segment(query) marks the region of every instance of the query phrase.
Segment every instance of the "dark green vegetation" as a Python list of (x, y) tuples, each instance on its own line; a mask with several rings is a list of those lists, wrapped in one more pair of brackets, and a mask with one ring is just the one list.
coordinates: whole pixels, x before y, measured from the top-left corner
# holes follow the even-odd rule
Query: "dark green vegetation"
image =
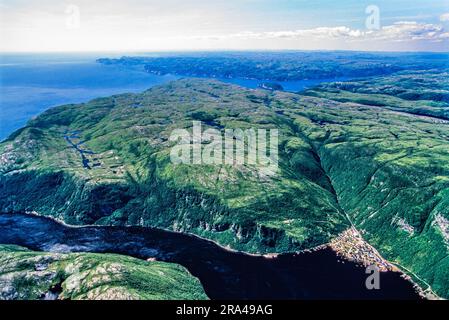
[(353, 82), (336, 82), (327, 84), (323, 84), (312, 90), (308, 90), (305, 94), (327, 98), (342, 102), (354, 102), (366, 105), (382, 107), (390, 110), (404, 112), (417, 115), (422, 115), (449, 120), (449, 77), (447, 71), (431, 71), (400, 72), (386, 77), (378, 78), (374, 81), (369, 79)]
[[(445, 120), (449, 106), (445, 98), (448, 93), (446, 72), (431, 71), (405, 73), (363, 82), (327, 85), (300, 95), (286, 92), (246, 89), (210, 80), (185, 79), (151, 89), (141, 94), (128, 94), (93, 100), (86, 104), (61, 106), (43, 113), (0, 145), (0, 210), (5, 211), (35, 211), (75, 224), (109, 224), (154, 226), (198, 234), (228, 246), (250, 252), (284, 252), (309, 248), (325, 243), (353, 223), (385, 257), (414, 273), (431, 285), (440, 296), (449, 297), (449, 123)], [(193, 120), (203, 120), (205, 128), (277, 128), (280, 133), (280, 169), (273, 174), (250, 166), (196, 166), (171, 164), (169, 154), (172, 143), (167, 139), (174, 128), (191, 128)], [(72, 141), (84, 150), (92, 150), (95, 154), (83, 154), (93, 166), (89, 169), (84, 166), (79, 152), (63, 138), (69, 133)]]
[[(331, 186), (321, 167), (315, 151), (305, 138), (301, 138), (293, 121), (279, 114), (284, 107), (271, 92), (250, 90), (207, 80), (190, 80), (186, 79), (152, 89), (140, 95), (123, 95), (94, 100), (84, 105), (70, 105), (51, 109), (30, 122), (27, 127), (17, 132), (1, 145), (2, 161), (0, 208), (4, 211), (34, 211), (53, 216), (72, 224), (105, 224), (154, 226), (195, 233), (215, 240), (224, 245), (251, 252), (289, 251), (308, 248), (324, 243), (348, 226), (344, 216), (339, 210)], [(204, 121), (204, 127), (248, 128), (253, 127), (282, 129), (281, 146), (283, 150), (280, 174), (274, 175), (250, 166), (176, 165), (171, 163), (169, 154), (173, 143), (168, 140), (173, 129), (192, 127), (192, 120)], [(92, 151), (96, 154), (83, 154), (88, 161), (99, 165), (87, 170), (79, 149)], [(71, 143), (65, 139), (69, 134)]]
[(99, 63), (110, 64), (117, 64), (132, 68), (144, 69), (150, 73), (161, 75), (170, 74), (199, 77), (234, 78), (244, 78), (277, 81), (313, 79), (321, 79), (343, 77), (361, 77), (390, 74), (403, 70), (427, 70), (448, 67), (449, 54), (405, 53), (382, 53), (350, 52), (339, 51), (331, 52), (315, 52), (285, 51), (283, 52), (234, 52), (166, 54), (155, 57), (124, 57), (117, 59), (98, 58)]
[(73, 299), (128, 300), (143, 299), (160, 300), (183, 299), (207, 299), (199, 280), (190, 275), (187, 270), (178, 265), (154, 261), (150, 262), (124, 256), (111, 254), (96, 254), (80, 253), (62, 254), (34, 252), (21, 247), (10, 245), (0, 245), (0, 299), (19, 299), (23, 300), (46, 299)]

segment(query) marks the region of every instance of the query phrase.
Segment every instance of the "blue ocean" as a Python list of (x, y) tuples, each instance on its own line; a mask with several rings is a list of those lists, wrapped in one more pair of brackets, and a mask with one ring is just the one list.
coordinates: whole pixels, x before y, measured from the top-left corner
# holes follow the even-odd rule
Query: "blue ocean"
[(127, 92), (140, 92), (152, 86), (176, 79), (176, 76), (154, 76), (142, 71), (126, 70), (118, 66), (105, 66), (95, 62), (98, 56), (88, 55), (80, 55), (25, 54), (21, 55), (0, 55), (0, 141), (5, 138), (14, 131), (25, 125), (28, 120), (51, 107), (63, 104), (84, 102), (98, 97)]
[[(64, 104), (85, 102), (94, 98), (122, 93), (135, 92), (141, 92), (153, 86), (180, 78), (173, 75), (157, 76), (138, 70), (133, 70), (117, 65), (103, 65), (96, 62), (97, 58), (115, 56), (110, 54), (1, 54), (0, 59), (0, 140), (4, 139), (13, 132), (22, 127), (32, 118), (51, 107)], [(299, 91), (325, 81), (331, 81), (331, 79), (323, 79), (319, 80), (304, 80), (279, 83), (288, 91)], [(241, 79), (218, 79), (250, 88), (257, 88), (261, 81), (256, 80)]]

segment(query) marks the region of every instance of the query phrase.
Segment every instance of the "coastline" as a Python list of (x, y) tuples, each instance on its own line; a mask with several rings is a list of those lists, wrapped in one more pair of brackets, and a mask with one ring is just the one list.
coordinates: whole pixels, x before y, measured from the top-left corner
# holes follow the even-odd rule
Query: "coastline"
[[(266, 254), (248, 252), (232, 248), (224, 245), (214, 240), (198, 235), (194, 233), (178, 231), (171, 229), (166, 228), (134, 225), (123, 225), (119, 227), (129, 228), (136, 227), (151, 229), (160, 230), (171, 233), (185, 235), (206, 241), (212, 243), (229, 252), (237, 253), (255, 257), (261, 257), (269, 259), (277, 258), (280, 255), (285, 253), (264, 253)], [(62, 220), (52, 216), (48, 216), (34, 211), (26, 211), (21, 214), (31, 215), (35, 216), (49, 219), (64, 226), (71, 228), (75, 228), (96, 227), (94, 228), (111, 227), (106, 225), (84, 224), (86, 225), (75, 225), (69, 224)], [(314, 252), (320, 250), (324, 249), (328, 247), (328, 243), (325, 243), (312, 248), (296, 251), (286, 252), (286, 254), (298, 254)], [(12, 214), (16, 214), (13, 211)]]
[[(267, 253), (265, 254), (251, 253), (231, 248), (231, 247), (222, 245), (216, 241), (198, 235), (193, 233), (176, 231), (164, 228), (154, 227), (144, 227), (142, 228), (157, 229), (176, 234), (186, 235), (210, 242), (227, 251), (255, 257), (262, 257), (266, 259), (275, 259), (283, 254), (290, 254), (297, 255), (305, 253), (310, 253), (326, 249), (328, 248), (335, 252), (336, 256), (350, 262), (359, 263), (366, 266), (366, 261), (362, 260), (358, 260), (343, 252), (335, 248), (332, 243), (337, 239), (349, 231), (355, 232), (359, 235), (365, 246), (369, 247), (377, 256), (381, 258), (383, 262), (389, 266), (389, 268), (379, 271), (384, 272), (393, 272), (400, 273), (400, 276), (405, 280), (410, 282), (418, 295), (424, 299), (431, 300), (445, 300), (436, 294), (426, 282), (422, 280), (413, 273), (404, 267), (383, 258), (378, 251), (362, 238), (360, 234), (354, 227), (350, 227), (328, 243), (323, 244), (312, 248), (302, 250), (283, 253)], [(23, 214), (30, 215), (49, 219), (57, 223), (70, 228), (79, 228), (94, 227), (98, 228), (109, 227), (105, 225), (95, 225), (91, 224), (85, 225), (74, 225), (68, 224), (60, 219), (51, 216), (47, 216), (34, 211), (21, 212)], [(428, 288), (424, 289), (413, 277), (426, 284)], [(140, 226), (127, 225), (122, 227), (138, 227)], [(15, 214), (13, 213), (1, 213), (4, 214)]]
[[(359, 263), (365, 267), (372, 265), (376, 266), (380, 272), (394, 272), (399, 273), (402, 278), (412, 283), (415, 290), (423, 299), (434, 300), (438, 300), (442, 299), (432, 290), (430, 285), (410, 271), (398, 264), (388, 260), (383, 257), (376, 248), (375, 248), (365, 240), (360, 232), (353, 226), (339, 235), (330, 242), (328, 246), (339, 256), (347, 260)], [(428, 286), (425, 290), (416, 280), (420, 281)]]

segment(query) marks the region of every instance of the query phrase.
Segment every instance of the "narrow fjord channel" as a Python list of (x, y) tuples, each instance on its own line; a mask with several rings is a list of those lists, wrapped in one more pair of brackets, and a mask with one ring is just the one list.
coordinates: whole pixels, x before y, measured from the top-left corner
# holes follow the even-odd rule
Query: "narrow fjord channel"
[(364, 286), (367, 275), (364, 269), (349, 261), (342, 262), (332, 250), (328, 249), (298, 254), (286, 254), (273, 258), (268, 258), (229, 251), (209, 241), (192, 236), (150, 228), (134, 227), (69, 227), (44, 217), (22, 214), (0, 214), (0, 243), (20, 245), (36, 251), (55, 252), (86, 252), (123, 254), (143, 259), (155, 258), (162, 261), (177, 263), (183, 265), (195, 276), (199, 278), (208, 296), (212, 299), (410, 299), (420, 299), (411, 283), (403, 279), (400, 274), (391, 272), (381, 273), (380, 290), (369, 290)]

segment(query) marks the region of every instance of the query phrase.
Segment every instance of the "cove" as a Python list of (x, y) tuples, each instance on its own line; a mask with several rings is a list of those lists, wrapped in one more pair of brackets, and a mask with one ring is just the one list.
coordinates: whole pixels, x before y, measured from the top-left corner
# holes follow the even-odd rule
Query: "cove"
[(388, 272), (380, 274), (380, 290), (368, 290), (365, 285), (366, 278), (365, 269), (352, 262), (342, 261), (332, 250), (328, 249), (297, 254), (284, 254), (274, 258), (268, 258), (229, 251), (212, 242), (193, 236), (153, 228), (104, 226), (72, 227), (66, 226), (48, 218), (23, 214), (0, 214), (0, 243), (20, 245), (36, 251), (57, 252), (86, 252), (123, 254), (143, 259), (154, 258), (161, 261), (177, 263), (185, 267), (200, 280), (208, 296), (212, 299), (300, 299), (304, 300), (323, 299), (389, 299), (412, 300), (420, 299), (411, 282), (404, 280), (399, 273)]

